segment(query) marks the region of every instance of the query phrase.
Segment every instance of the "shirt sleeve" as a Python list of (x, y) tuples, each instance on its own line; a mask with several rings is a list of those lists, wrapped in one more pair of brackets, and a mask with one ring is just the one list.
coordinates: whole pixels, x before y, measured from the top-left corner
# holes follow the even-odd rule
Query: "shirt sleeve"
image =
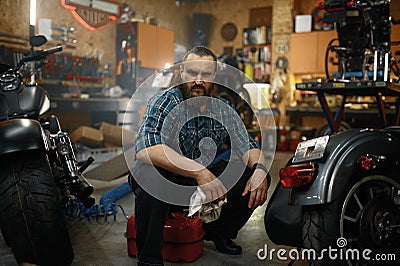
[(161, 132), (164, 122), (166, 118), (170, 112), (176, 105), (177, 101), (165, 93), (150, 100), (149, 104), (148, 104), (143, 116), (141, 126), (140, 126), (136, 142), (136, 152), (137, 152), (145, 148), (159, 144), (162, 144)]

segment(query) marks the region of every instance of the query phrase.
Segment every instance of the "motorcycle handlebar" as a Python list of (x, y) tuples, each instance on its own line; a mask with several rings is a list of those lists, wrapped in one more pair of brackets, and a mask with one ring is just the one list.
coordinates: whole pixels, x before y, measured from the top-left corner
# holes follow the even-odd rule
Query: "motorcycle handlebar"
[(45, 50), (40, 50), (32, 52), (33, 53), (26, 56), (20, 61), (16, 67), (16, 70), (20, 70), (18, 69), (25, 63), (33, 61), (37, 61), (46, 58), (47, 55), (53, 54), (57, 52), (62, 51), (62, 46), (59, 46)]
[(62, 46), (55, 46), (57, 47), (49, 48), (51, 49), (40, 51), (42, 52), (46, 55), (52, 54), (57, 52), (62, 51)]

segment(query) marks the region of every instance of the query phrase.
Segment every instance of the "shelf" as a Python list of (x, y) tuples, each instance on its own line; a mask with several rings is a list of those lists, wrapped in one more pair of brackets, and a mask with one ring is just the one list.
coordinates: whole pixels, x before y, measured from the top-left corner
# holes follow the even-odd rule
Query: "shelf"
[[(397, 97), (396, 103), (395, 118), (393, 125), (400, 125), (400, 84), (391, 82), (363, 80), (363, 81), (351, 81), (329, 82), (316, 82), (300, 83), (296, 84), (296, 90), (311, 91), (316, 92), (321, 108), (330, 128), (331, 133), (338, 131), (344, 114), (345, 106), (348, 96), (374, 96), (376, 99), (376, 109), (378, 112), (383, 128), (389, 125), (387, 120), (385, 104), (383, 96), (392, 96)], [(325, 94), (334, 94), (344, 96), (339, 106), (335, 111), (331, 110), (326, 99)]]
[(317, 93), (321, 92), (329, 94), (337, 94), (349, 96), (374, 96), (379, 93), (385, 96), (400, 96), (400, 85), (392, 82), (376, 81), (368, 81), (360, 81), (338, 82), (314, 82), (296, 83), (296, 89), (302, 91), (313, 91)]
[(70, 80), (48, 79), (44, 79), (46, 80), (37, 80), (37, 83), (41, 85), (53, 85), (70, 86), (74, 86), (92, 88), (103, 88), (103, 84), (98, 82), (100, 80), (96, 80), (96, 82), (92, 81), (89, 81), (92, 79)]
[[(285, 110), (286, 110), (286, 114), (290, 116), (312, 116), (323, 117), (324, 115), (322, 109), (318, 107), (306, 107), (300, 106), (292, 107), (288, 106)], [(366, 116), (368, 117), (372, 115), (376, 115), (379, 109), (375, 108), (369, 108), (367, 109), (346, 109), (346, 113), (347, 115), (356, 116)], [(395, 115), (396, 111), (392, 109), (387, 110), (387, 114), (391, 115)], [(333, 112), (337, 112), (339, 108), (335, 107), (330, 109)]]
[(269, 77), (271, 73), (271, 46), (268, 44), (261, 45), (247, 45), (242, 48), (243, 54), (242, 63), (243, 61), (243, 71), (248, 77), (257, 82), (269, 82)]
[(262, 48), (266, 47), (271, 46), (271, 43), (266, 43), (264, 44), (260, 44), (248, 45), (244, 45), (243, 48)]
[(130, 100), (129, 98), (91, 98), (87, 99), (77, 98), (67, 98), (51, 97), (51, 107), (53, 110), (72, 111), (72, 110), (77, 111), (90, 112), (97, 111), (101, 111), (103, 112), (108, 111), (121, 112), (125, 112)]

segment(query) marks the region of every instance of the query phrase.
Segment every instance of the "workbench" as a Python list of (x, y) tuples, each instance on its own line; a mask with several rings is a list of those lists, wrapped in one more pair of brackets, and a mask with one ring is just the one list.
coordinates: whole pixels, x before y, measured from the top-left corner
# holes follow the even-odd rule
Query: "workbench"
[[(296, 90), (307, 91), (312, 91), (316, 93), (320, 104), (322, 112), (327, 121), (330, 128), (330, 133), (338, 131), (344, 115), (345, 109), (345, 105), (348, 101), (349, 96), (373, 96), (376, 100), (376, 108), (371, 110), (356, 110), (358, 111), (367, 113), (371, 111), (377, 112), (381, 121), (381, 126), (384, 127), (391, 125), (399, 125), (400, 121), (400, 84), (392, 82), (376, 81), (367, 80), (363, 81), (341, 81), (319, 82), (296, 83)], [(330, 95), (339, 95), (343, 96), (339, 106), (335, 109), (330, 108), (326, 99), (326, 95)], [(388, 110), (388, 107), (384, 100), (384, 96), (391, 96), (396, 98), (394, 105), (394, 110)], [(393, 121), (389, 121), (387, 115), (388, 112), (394, 112), (394, 117)]]
[(138, 107), (133, 108), (133, 104), (129, 105), (130, 101), (130, 98), (90, 98), (86, 99), (80, 98), (60, 98), (54, 97), (50, 99), (51, 103), (51, 108), (50, 110), (60, 116), (71, 114), (79, 120), (80, 116), (88, 115), (89, 119), (89, 126), (94, 126), (98, 123), (103, 121), (123, 127), (123, 128), (132, 130), (138, 123)]

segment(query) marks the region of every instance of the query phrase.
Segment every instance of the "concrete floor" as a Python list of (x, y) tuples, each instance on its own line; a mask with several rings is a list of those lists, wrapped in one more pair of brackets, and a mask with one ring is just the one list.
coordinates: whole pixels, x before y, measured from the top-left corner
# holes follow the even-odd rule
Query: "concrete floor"
[[(75, 259), (72, 265), (78, 266), (123, 265), (136, 265), (136, 258), (128, 256), (127, 249), (127, 241), (124, 236), (126, 228), (127, 221), (119, 209), (114, 222), (113, 217), (108, 217), (106, 222), (103, 217), (100, 222), (74, 219), (71, 217), (66, 217), (75, 254)], [(193, 263), (170, 263), (166, 262), (166, 265), (236, 265), (287, 265), (290, 261), (270, 260), (260, 260), (257, 256), (257, 251), (267, 245), (269, 249), (273, 248), (277, 249), (281, 248), (290, 249), (290, 247), (277, 246), (271, 242), (265, 232), (263, 220), (266, 203), (264, 205), (256, 209), (250, 220), (240, 232), (238, 238), (234, 241), (243, 247), (243, 253), (235, 256), (227, 255), (217, 252), (212, 242), (204, 241), (204, 245), (201, 257)], [(276, 184), (279, 169), (286, 164), (287, 160), (293, 155), (290, 153), (278, 153), (275, 155), (271, 171), (273, 181), (268, 195), (272, 195), (272, 190)], [(102, 194), (110, 189), (127, 181), (127, 176), (108, 182), (93, 180), (91, 181), (95, 188), (95, 192), (96, 204)], [(16, 265), (14, 258), (8, 247), (5, 245), (2, 237), (0, 237), (0, 265)], [(127, 215), (133, 214), (134, 200), (134, 195), (131, 193), (116, 202), (123, 207)], [(303, 262), (296, 262), (296, 264), (306, 264)]]

